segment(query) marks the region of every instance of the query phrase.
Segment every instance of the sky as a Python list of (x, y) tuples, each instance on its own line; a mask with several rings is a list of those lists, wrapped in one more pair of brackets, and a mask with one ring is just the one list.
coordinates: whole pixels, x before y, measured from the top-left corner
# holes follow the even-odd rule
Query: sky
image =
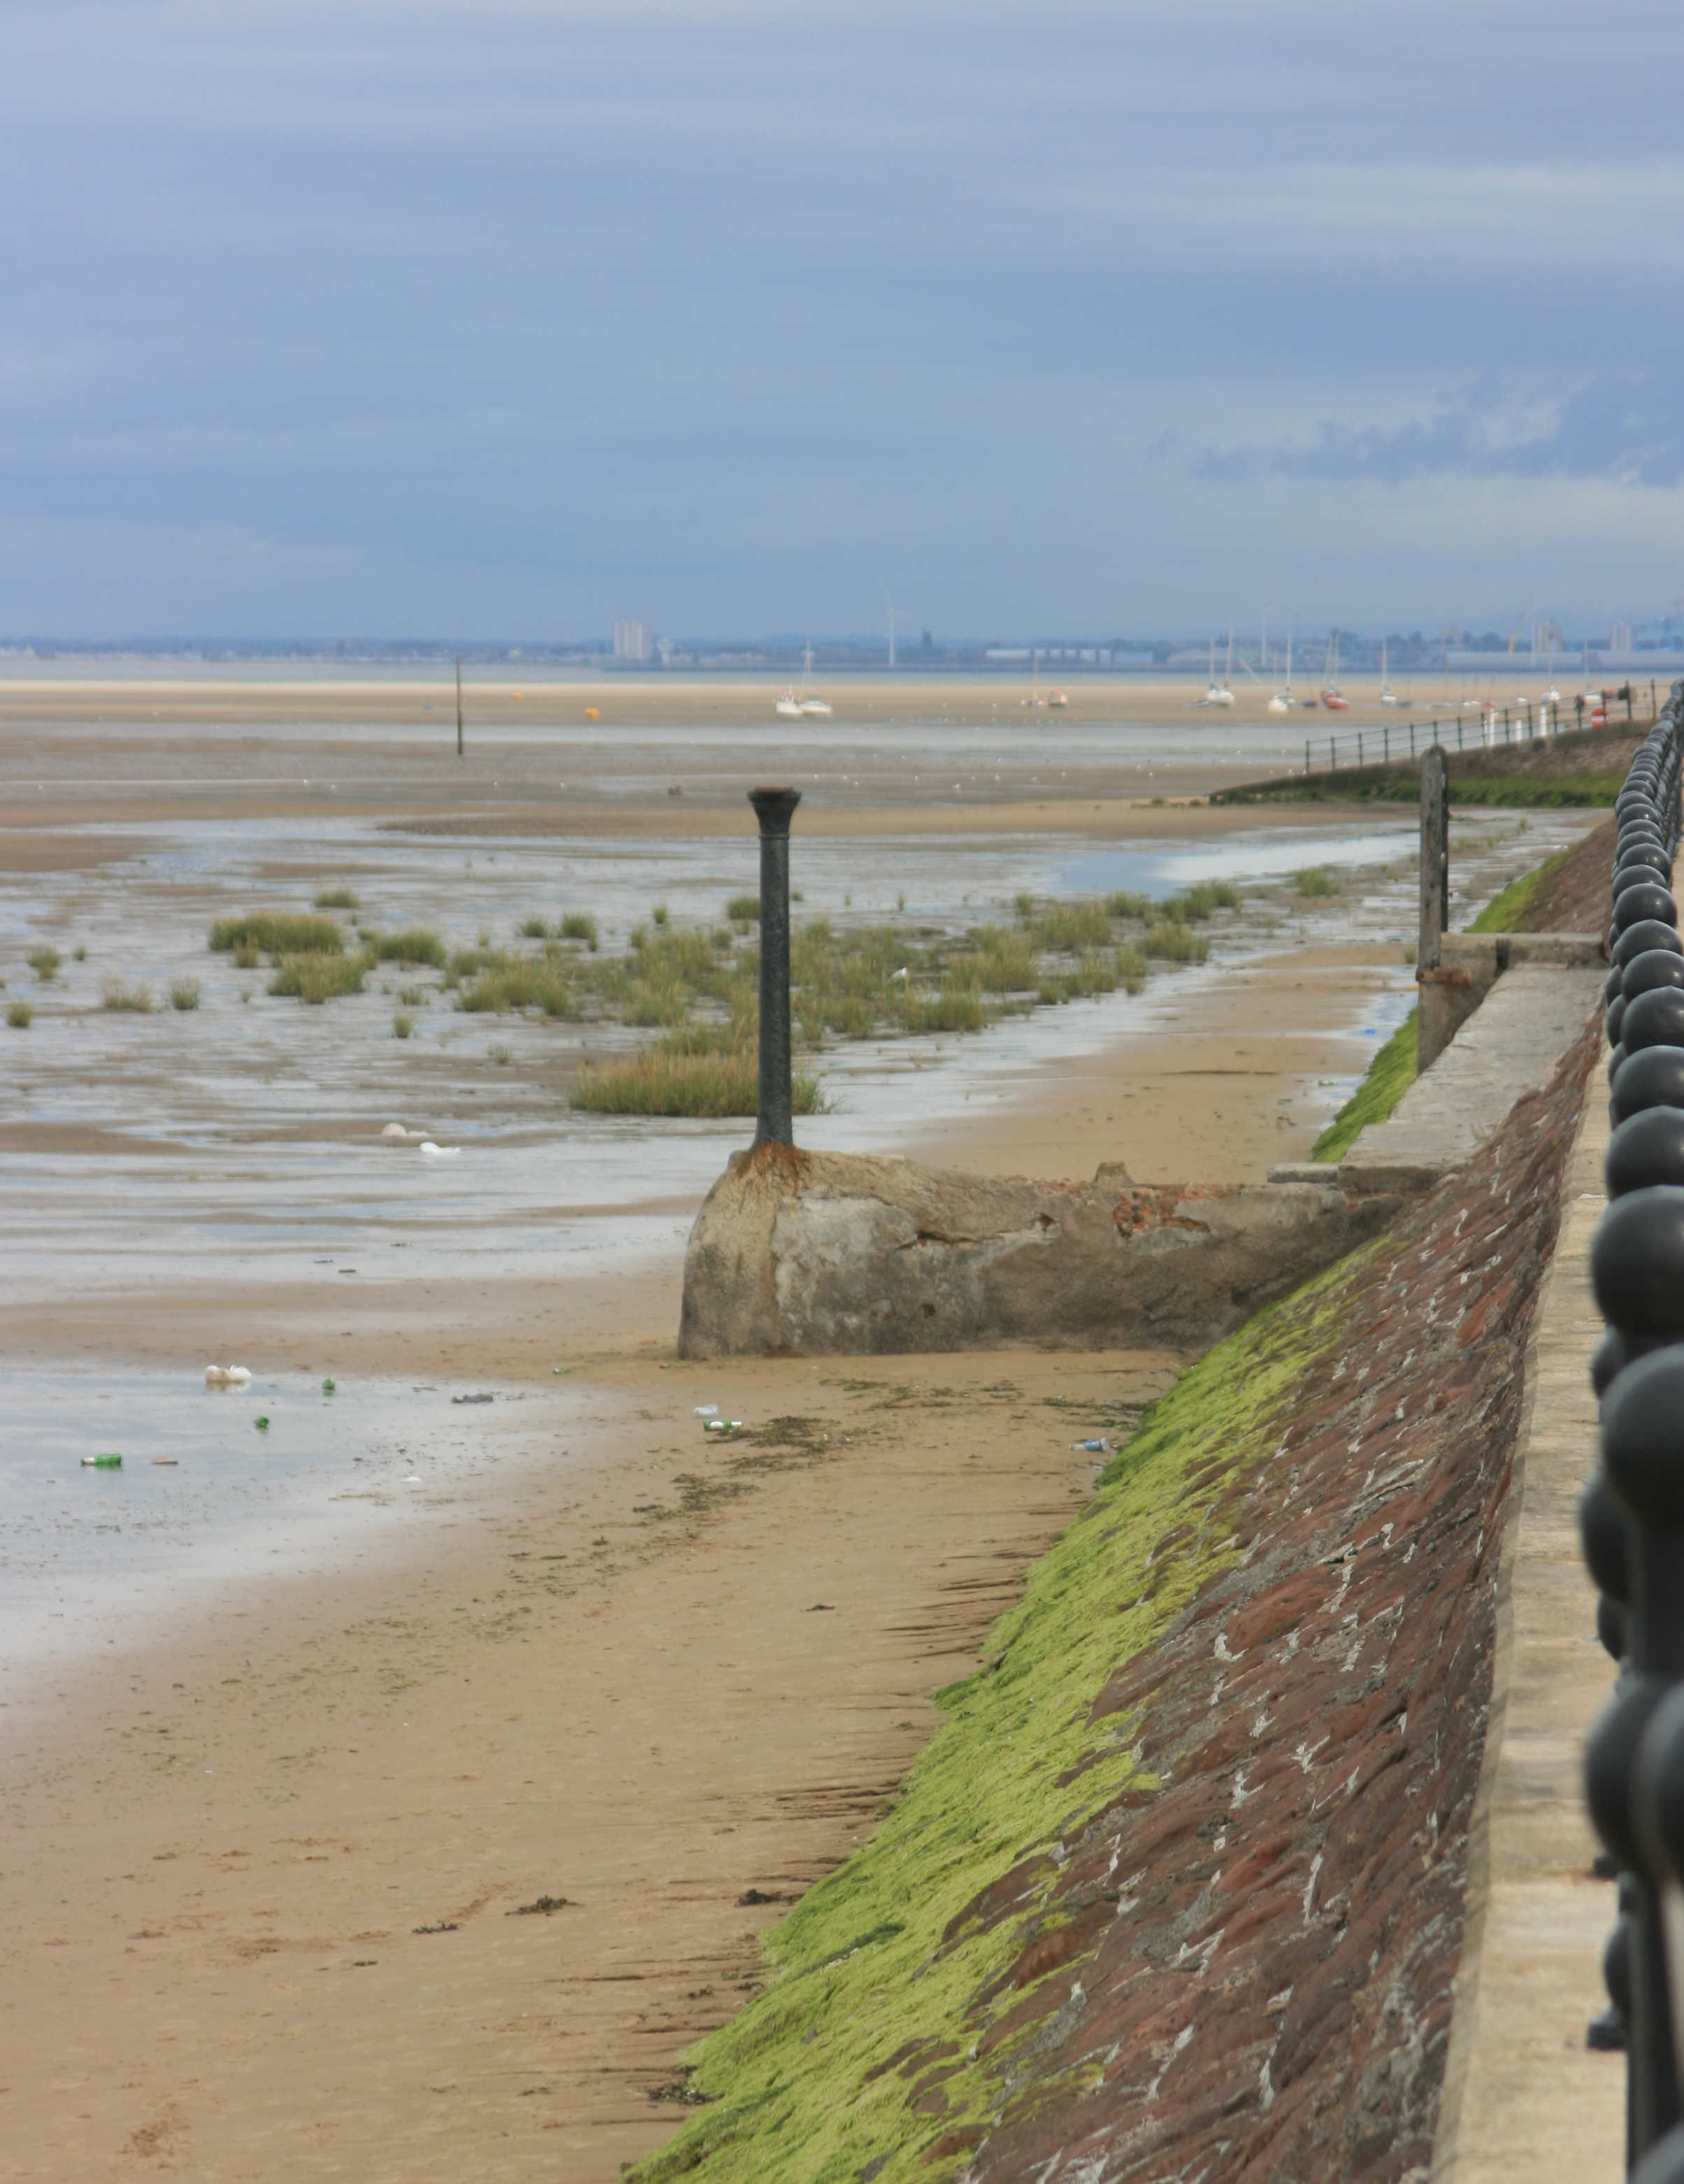
[(1477, 0), (1107, 0), (539, 3), (539, 0), (0, 2), (0, 635), (580, 638), (634, 615), (670, 635), (883, 630), (888, 609), (940, 634), (1124, 633), (1343, 623), (1409, 629), (1659, 612), (1684, 591), (1684, 156), (1676, 125), (1684, 13), (1647, 1)]

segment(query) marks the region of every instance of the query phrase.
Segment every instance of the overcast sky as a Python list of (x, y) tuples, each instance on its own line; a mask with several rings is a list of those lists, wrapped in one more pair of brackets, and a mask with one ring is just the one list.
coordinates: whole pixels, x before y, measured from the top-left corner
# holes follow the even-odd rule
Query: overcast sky
[(0, 220), (7, 268), (0, 343), (0, 633), (573, 637), (636, 614), (668, 632), (880, 629), (886, 600), (942, 633), (1255, 627), (1258, 616), (1441, 627), (1447, 617), (1659, 610), (1684, 587), (1684, 155), (1676, 141), (1684, 15), (1656, 2), (1157, 0), (670, 4), (672, 0), (351, 0), (0, 3)]

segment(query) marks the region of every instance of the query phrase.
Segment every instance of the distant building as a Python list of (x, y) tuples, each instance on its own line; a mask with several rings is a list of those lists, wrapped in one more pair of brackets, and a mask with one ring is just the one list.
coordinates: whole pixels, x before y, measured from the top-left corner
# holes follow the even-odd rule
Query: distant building
[(640, 621), (627, 619), (616, 621), (613, 635), (613, 655), (616, 659), (638, 662), (648, 662), (652, 658), (654, 650), (654, 635), (650, 626)]
[(1532, 650), (1535, 655), (1559, 653), (1564, 649), (1564, 633), (1559, 621), (1542, 621), (1535, 626), (1532, 634)]
[(1632, 649), (1632, 624), (1628, 621), (1614, 622), (1610, 627), (1607, 649), (1614, 653), (1629, 653)]

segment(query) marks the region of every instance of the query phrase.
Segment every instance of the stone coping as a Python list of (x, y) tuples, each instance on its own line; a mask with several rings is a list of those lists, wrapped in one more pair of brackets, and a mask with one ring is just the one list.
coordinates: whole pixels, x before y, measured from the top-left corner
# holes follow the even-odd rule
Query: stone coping
[(1600, 1166), (1609, 1124), (1599, 1073), (1592, 1076), (1564, 1185), (1561, 1225), (1527, 1359), (1525, 1406), (1500, 1564), (1491, 1721), (1472, 1831), (1467, 1920), (1431, 2176), (1434, 2184), (1499, 2184), (1519, 2176), (1539, 2184), (1613, 2184), (1625, 2175), (1625, 2059), (1586, 2048), (1585, 2025), (1605, 2005), (1599, 1962), (1616, 1909), (1614, 1887), (1591, 1876), (1596, 1843), (1585, 1809), (1581, 1774), (1585, 1735), (1612, 1689), (1613, 1667), (1594, 1636), (1595, 1596), (1581, 1563), (1576, 1518), (1578, 1494), (1595, 1461), (1597, 1412), (1586, 1368), (1602, 1325), (1591, 1295), (1587, 1262), (1591, 1236), (1604, 1203)]

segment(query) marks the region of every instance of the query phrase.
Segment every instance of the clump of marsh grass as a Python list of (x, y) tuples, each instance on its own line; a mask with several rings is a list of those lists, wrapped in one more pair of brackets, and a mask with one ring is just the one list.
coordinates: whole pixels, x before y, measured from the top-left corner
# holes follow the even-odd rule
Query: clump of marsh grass
[(365, 933), (363, 938), (363, 947), (376, 961), (396, 962), (409, 967), (427, 966), (443, 970), (449, 958), (443, 941), (438, 933), (427, 928), (410, 928), (389, 934)]
[(1175, 922), (1204, 922), (1218, 909), (1236, 909), (1241, 905), (1239, 891), (1230, 883), (1220, 881), (1200, 881), (1178, 891), (1160, 906), (1163, 916)]
[(397, 999), (404, 1008), (415, 1009), (424, 1005), (427, 997), (426, 989), (411, 983), (398, 989)]
[(1077, 954), (1108, 944), (1111, 937), (1107, 906), (1098, 900), (1088, 900), (1046, 905), (1030, 923), (1031, 943), (1043, 952)]
[(169, 989), (169, 1000), (173, 1010), (182, 1012), (196, 1011), (200, 1006), (201, 986), (197, 977), (185, 976), (172, 981)]
[(41, 945), (31, 951), (27, 960), (40, 983), (50, 983), (55, 978), (62, 961), (60, 955), (49, 946)]
[(653, 922), (657, 928), (666, 928), (669, 922), (669, 910), (666, 904), (658, 903), (652, 907), (651, 915)]
[(319, 911), (338, 910), (354, 911), (359, 908), (359, 900), (354, 891), (347, 885), (324, 886), (317, 891), (313, 900), (315, 907)]
[(1199, 964), (1207, 961), (1210, 944), (1204, 937), (1191, 931), (1185, 924), (1166, 919), (1152, 926), (1141, 939), (1140, 947), (1146, 957), (1178, 964)]
[(393, 1013), (393, 1029), (394, 1037), (399, 1039), (407, 1039), (411, 1036), (414, 1027), (413, 1016), (407, 1011), (400, 1009)]
[(505, 1044), (494, 1044), (488, 1048), (488, 1056), (495, 1065), (508, 1066), (513, 1064), (514, 1056), (512, 1049)]
[(1149, 922), (1156, 916), (1157, 907), (1151, 898), (1141, 893), (1127, 890), (1112, 891), (1104, 899), (1107, 915), (1112, 918)]
[[(212, 952), (234, 952), (237, 962), (243, 950), (267, 953), (276, 961), (289, 956), (340, 955), (344, 951), (345, 938), (343, 928), (332, 917), (307, 912), (254, 911), (239, 916), (215, 920), (209, 943)], [(240, 967), (254, 967), (256, 954)]]
[(559, 925), (559, 936), (561, 940), (583, 942), (593, 954), (599, 950), (599, 935), (597, 920), (589, 912), (571, 911), (563, 914)]
[(579, 1016), (579, 1005), (560, 961), (549, 956), (521, 956), (492, 950), (461, 951), (451, 962), (449, 982), (457, 987), (456, 1008), (468, 1013), (500, 1013), (535, 1009), (551, 1020), (570, 1020)]
[(106, 981), (102, 990), (102, 1007), (108, 1012), (153, 1013), (154, 1005), (149, 988), (143, 981), (131, 987), (117, 979)]
[(87, 953), (86, 946), (79, 944), (73, 950), (73, 960), (79, 963), (86, 961)]
[(330, 999), (360, 994), (369, 965), (366, 957), (326, 952), (284, 956), (278, 962), (267, 989), (273, 995), (298, 999), (310, 1006), (321, 1006)]
[(1294, 891), (1302, 898), (1325, 898), (1337, 895), (1341, 890), (1336, 875), (1329, 867), (1318, 866), (1302, 869), (1293, 876)]
[(520, 930), (522, 936), (530, 939), (544, 940), (551, 938), (551, 928), (549, 922), (543, 916), (533, 914), (522, 920)]
[[(608, 1114), (719, 1118), (755, 1116), (758, 1108), (758, 1066), (755, 1050), (746, 1044), (702, 1052), (687, 1051), (682, 1033), (671, 1043), (663, 1039), (626, 1059), (582, 1067), (569, 1100), (574, 1109)], [(811, 1072), (796, 1071), (792, 1081), (792, 1110), (803, 1116), (823, 1112), (823, 1100), (817, 1078)]]
[(759, 923), (761, 915), (761, 905), (758, 894), (739, 894), (730, 899), (726, 905), (726, 916), (733, 924)]
[(25, 1029), (31, 1024), (34, 1011), (30, 1003), (21, 999), (9, 1004), (6, 1011), (6, 1022), (13, 1029)]

